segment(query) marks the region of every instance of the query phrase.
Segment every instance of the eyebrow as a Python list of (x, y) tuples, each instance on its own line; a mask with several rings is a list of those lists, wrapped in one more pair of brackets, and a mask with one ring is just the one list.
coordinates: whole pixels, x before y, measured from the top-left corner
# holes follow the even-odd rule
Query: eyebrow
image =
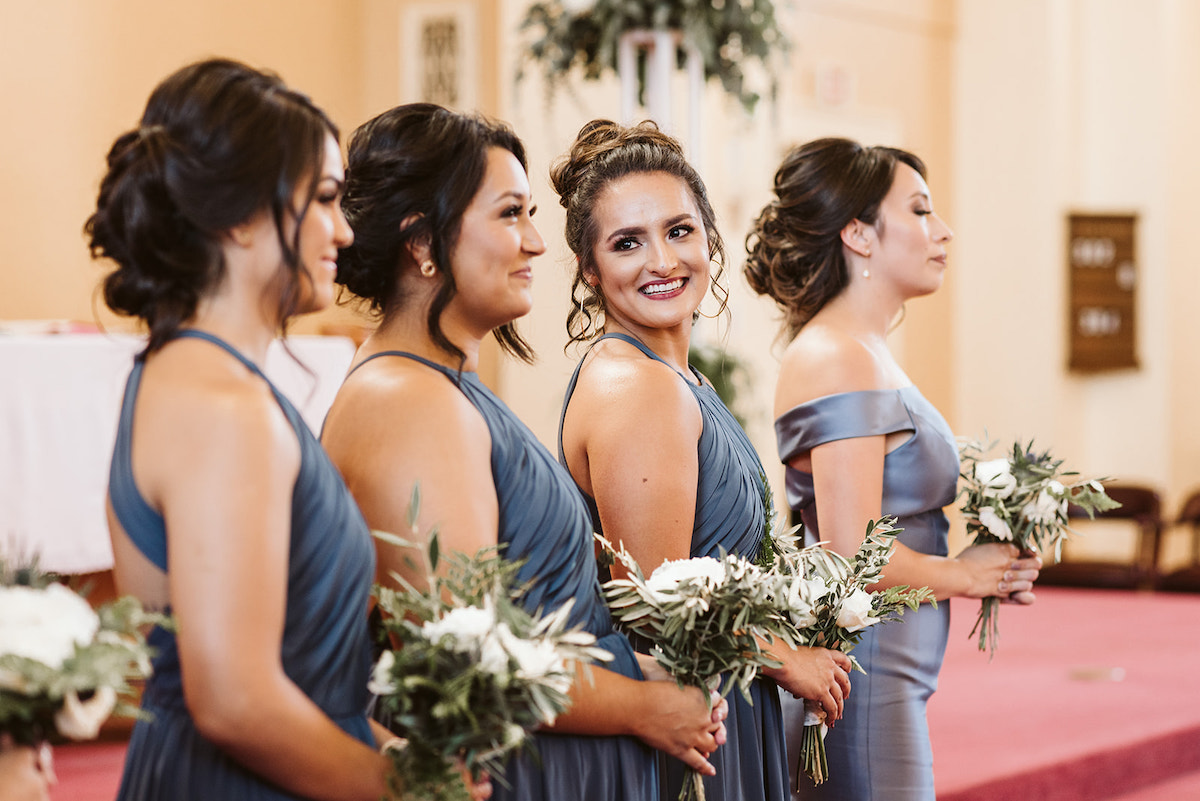
[(512, 198), (524, 202), (531, 200), (531, 196), (524, 193), (518, 190), (513, 189), (511, 190), (507, 190), (495, 196), (493, 202), (501, 202), (508, 198)]
[[(613, 232), (607, 237), (605, 241), (610, 241), (628, 236), (642, 233), (646, 230), (646, 226), (638, 225), (624, 227)], [(670, 228), (675, 226), (682, 222), (695, 222), (695, 216), (690, 213), (684, 213), (663, 221), (663, 228)]]

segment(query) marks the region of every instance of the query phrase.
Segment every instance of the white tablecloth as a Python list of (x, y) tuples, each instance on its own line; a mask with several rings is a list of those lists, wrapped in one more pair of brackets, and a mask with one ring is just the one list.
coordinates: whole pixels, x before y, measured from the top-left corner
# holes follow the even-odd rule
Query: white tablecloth
[[(143, 338), (130, 335), (58, 334), (50, 335), (0, 335), (0, 553), (38, 556), (42, 568), (64, 573), (92, 572), (112, 568), (112, 555), (104, 513), (108, 469), (123, 389), (134, 355), (143, 345)], [(354, 343), (341, 337), (289, 336), (289, 349), (315, 374), (311, 377), (275, 343), (270, 349), (264, 371), (301, 411), (311, 428), (317, 432), (352, 359)]]

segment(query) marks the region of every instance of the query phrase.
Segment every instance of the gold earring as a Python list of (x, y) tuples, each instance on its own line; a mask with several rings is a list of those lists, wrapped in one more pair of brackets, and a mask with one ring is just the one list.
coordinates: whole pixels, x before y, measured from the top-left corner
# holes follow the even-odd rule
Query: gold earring
[(427, 277), (432, 277), (436, 271), (436, 266), (432, 260), (428, 259), (419, 264), (419, 270), (422, 276)]

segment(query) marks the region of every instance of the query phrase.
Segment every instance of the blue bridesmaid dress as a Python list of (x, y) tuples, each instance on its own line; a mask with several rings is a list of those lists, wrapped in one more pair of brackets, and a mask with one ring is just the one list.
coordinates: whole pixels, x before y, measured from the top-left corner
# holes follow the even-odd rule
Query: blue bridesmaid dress
[[(627, 637), (613, 630), (611, 616), (600, 590), (593, 552), (591, 520), (570, 478), (531, 431), (483, 383), (475, 372), (454, 370), (403, 351), (384, 351), (364, 359), (355, 369), (375, 358), (388, 356), (408, 358), (443, 373), (481, 413), (488, 427), (492, 443), (491, 465), (499, 507), (499, 542), (506, 546), (501, 554), (513, 560), (525, 560), (517, 580), (532, 584), (521, 603), (530, 613), (550, 612), (573, 599), (570, 623), (596, 635), (597, 645), (614, 655), (604, 668), (640, 681), (643, 677)], [(569, 735), (547, 732), (533, 735), (533, 753), (524, 753), (508, 762), (503, 781), (493, 779), (493, 801), (650, 801), (656, 797), (658, 778), (653, 750), (634, 737)]]
[[(937, 685), (949, 628), (949, 604), (941, 603), (936, 609), (926, 603), (915, 612), (906, 610), (901, 622), (868, 628), (853, 652), (867, 674), (854, 673), (843, 717), (826, 735), (829, 779), (817, 786), (800, 773), (797, 798), (845, 801), (931, 801), (935, 798), (926, 706)], [(911, 432), (911, 437), (884, 458), (882, 513), (898, 517), (899, 541), (919, 553), (947, 556), (948, 521), (942, 509), (955, 498), (960, 463), (955, 439), (944, 419), (913, 385), (898, 389), (856, 391), (822, 397), (787, 410), (775, 423), (780, 458), (785, 463), (819, 445), (841, 439)], [(820, 540), (812, 475), (789, 467), (785, 470), (788, 505), (801, 514), (809, 544)], [(790, 766), (796, 772), (803, 722), (802, 702), (784, 699)]]
[[(698, 401), (703, 423), (698, 448), (698, 485), (690, 557), (720, 557), (720, 548), (754, 561), (761, 544), (766, 522), (764, 472), (753, 445), (711, 385), (696, 372), (700, 385), (681, 377)], [(752, 706), (735, 690), (728, 694), (727, 743), (716, 750), (709, 760), (717, 770), (717, 776), (703, 778), (708, 801), (784, 801), (789, 797), (785, 743), (779, 689), (773, 680), (759, 677), (751, 685)], [(663, 755), (663, 800), (672, 801), (679, 795), (686, 766), (681, 761)], [(611, 333), (599, 339), (617, 338), (639, 348), (648, 358), (664, 361), (640, 342), (623, 334)], [(564, 401), (563, 418), (577, 383), (582, 361), (569, 382)], [(597, 531), (601, 528), (594, 500), (579, 490), (590, 508)], [(561, 461), (565, 461), (562, 452), (560, 419), (559, 448)]]
[[(292, 496), (286, 611), (280, 657), (285, 673), (331, 720), (355, 738), (375, 747), (366, 713), (371, 653), (365, 616), (376, 563), (373, 542), (365, 522), (339, 474), (295, 408), (248, 359), (222, 340), (201, 331), (183, 330), (177, 336), (204, 339), (224, 349), (269, 385), (300, 443), (301, 463)], [(128, 749), (117, 801), (268, 801), (304, 798), (288, 793), (243, 767), (198, 732), (185, 703), (177, 643), (174, 633), (155, 627), (148, 640), (158, 652), (153, 662), (154, 672), (144, 688), (142, 707), (154, 717), (136, 723)], [(144, 364), (138, 359), (127, 381), (110, 471), (109, 498), (120, 525), (141, 552), (166, 573), (168, 541), (163, 518), (144, 499), (134, 481), (131, 462), (132, 422)]]

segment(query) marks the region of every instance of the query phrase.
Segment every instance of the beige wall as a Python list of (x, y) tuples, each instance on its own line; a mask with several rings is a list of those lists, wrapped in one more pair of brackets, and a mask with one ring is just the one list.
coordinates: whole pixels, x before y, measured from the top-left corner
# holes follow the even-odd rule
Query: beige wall
[[(780, 100), (748, 117), (710, 86), (705, 96), (704, 148), (696, 160), (711, 190), (730, 252), (731, 317), (703, 323), (698, 336), (722, 342), (750, 362), (757, 383), (746, 405), (752, 435), (778, 483), (769, 409), (777, 362), (774, 308), (751, 294), (738, 274), (742, 241), (751, 216), (766, 198), (772, 173), (786, 146), (818, 135), (839, 134), (912, 148), (928, 161), (936, 204), (957, 232), (947, 284), (936, 296), (913, 302), (893, 342), (906, 368), (961, 434), (1036, 437), (1086, 472), (1147, 480), (1165, 488), (1172, 511), (1184, 489), (1200, 483), (1200, 421), (1191, 413), (1198, 395), (1200, 320), (1191, 307), (1200, 290), (1189, 234), (1200, 170), (1192, 151), (1200, 129), (1200, 7), (1179, 0), (795, 0), (779, 5), (797, 47), (780, 71)], [(0, 0), (0, 186), (0, 226), (6, 253), (0, 267), (0, 318), (93, 318), (93, 289), (103, 269), (88, 260), (81, 233), (112, 138), (134, 124), (151, 87), (167, 72), (197, 57), (221, 53), (274, 69), (329, 110), (345, 131), (400, 100), (401, 19), (418, 0), (208, 0), (202, 4), (177, 0)], [(479, 104), (513, 123), (530, 147), (533, 184), (550, 252), (537, 264), (536, 311), (521, 325), (543, 358), (534, 368), (504, 362), (496, 379), (513, 408), (553, 447), (561, 395), (575, 358), (562, 355), (570, 260), (561, 239), (562, 217), (545, 175), (584, 120), (618, 114), (616, 80), (583, 85), (548, 102), (536, 77), (514, 86), (519, 43), (515, 29), (528, 0), (472, 0), (481, 34)], [(1082, 378), (1065, 372), (1064, 214), (1080, 208), (1139, 212), (1140, 370)], [(300, 325), (300, 331), (349, 316), (341, 311)], [(833, 75), (847, 91), (833, 97), (820, 90)]]

